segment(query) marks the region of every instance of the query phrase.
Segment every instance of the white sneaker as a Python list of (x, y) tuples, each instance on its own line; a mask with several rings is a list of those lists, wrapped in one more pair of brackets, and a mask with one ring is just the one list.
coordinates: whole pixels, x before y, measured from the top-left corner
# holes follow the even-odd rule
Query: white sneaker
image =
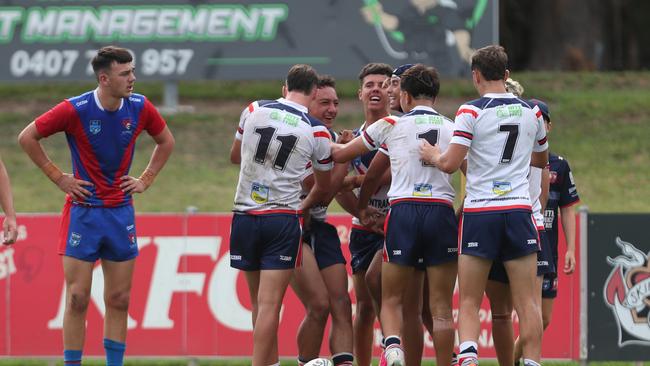
[(387, 366), (404, 366), (405, 364), (404, 356), (404, 352), (401, 345), (396, 344), (392, 344), (385, 349), (384, 354), (386, 361)]

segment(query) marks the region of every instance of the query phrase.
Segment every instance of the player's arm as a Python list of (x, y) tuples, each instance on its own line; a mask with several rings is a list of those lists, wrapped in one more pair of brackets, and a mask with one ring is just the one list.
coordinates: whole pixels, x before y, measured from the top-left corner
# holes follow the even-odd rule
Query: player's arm
[(10, 181), (6, 168), (1, 159), (0, 160), (0, 204), (5, 216), (3, 223), (3, 244), (7, 245), (12, 244), (17, 240), (17, 231), (16, 214), (13, 203)]
[(347, 143), (342, 145), (343, 144), (333, 143), (331, 147), (332, 151), (332, 157), (335, 163), (344, 163), (349, 161), (356, 157), (364, 154), (370, 151), (366, 146), (363, 141), (361, 136), (360, 136)]
[(465, 160), (465, 157), (469, 148), (467, 146), (454, 143), (450, 143), (448, 149), (442, 154), (438, 145), (430, 145), (427, 141), (423, 141), (420, 147), (420, 152), (421, 160), (426, 163), (432, 164), (440, 170), (446, 173), (451, 174), (458, 170)]
[(314, 183), (309, 193), (306, 198), (302, 201), (301, 206), (301, 210), (305, 211), (314, 206), (323, 203), (329, 196), (330, 192), (329, 188), (331, 181), (331, 170), (322, 170), (314, 169), (313, 172)]
[(373, 159), (367, 171), (362, 185), (361, 186), (357, 206), (358, 218), (361, 220), (362, 224), (367, 226), (372, 224), (371, 220), (373, 213), (368, 211), (368, 204), (371, 196), (379, 188), (386, 179), (386, 172), (388, 172), (388, 179), (390, 179), (390, 159), (385, 153), (377, 153)]
[(345, 192), (339, 192), (335, 197), (337, 202), (345, 211), (354, 216), (358, 218), (357, 203), (357, 198), (352, 191), (347, 191)]
[(560, 216), (567, 246), (565, 256), (564, 272), (571, 275), (574, 271), (576, 262), (575, 257), (575, 238), (576, 234), (575, 213), (574, 204), (560, 208)]
[(91, 195), (91, 192), (84, 188), (93, 186), (92, 182), (77, 179), (71, 174), (64, 173), (49, 159), (40, 142), (41, 136), (36, 126), (36, 122), (32, 122), (19, 134), (18, 141), (23, 149), (34, 163), (43, 171), (46, 176), (64, 192), (68, 194), (75, 200), (80, 200)]
[(544, 213), (545, 211), (549, 196), (550, 190), (550, 173), (548, 165), (542, 170), (541, 181), (541, 193), (539, 198), (541, 206), (541, 212)]
[(548, 164), (548, 150), (543, 150), (545, 151), (537, 152), (533, 152), (531, 157), (531, 161), (530, 165), (534, 167), (536, 167), (542, 169), (546, 168)]
[(230, 160), (232, 164), (240, 165), (241, 161), (241, 140), (236, 138), (235, 138), (232, 144), (230, 152)]
[(123, 180), (119, 187), (126, 193), (142, 193), (152, 185), (155, 178), (163, 168), (172, 152), (175, 144), (175, 140), (171, 132), (166, 125), (162, 131), (162, 132), (152, 137), (156, 144), (151, 156), (149, 163), (141, 175), (137, 178), (126, 175), (120, 178)]

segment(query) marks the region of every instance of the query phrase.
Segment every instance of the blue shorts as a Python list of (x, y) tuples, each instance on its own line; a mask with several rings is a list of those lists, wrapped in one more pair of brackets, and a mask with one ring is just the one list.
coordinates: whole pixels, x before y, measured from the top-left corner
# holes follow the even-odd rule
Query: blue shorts
[(309, 229), (305, 230), (303, 234), (303, 241), (309, 245), (314, 253), (319, 269), (323, 269), (335, 264), (345, 264), (346, 262), (341, 249), (341, 243), (339, 238), (337, 229), (332, 225), (326, 222), (316, 220), (312, 220)]
[[(550, 248), (550, 244), (546, 237), (545, 231), (541, 230), (539, 233), (542, 246), (542, 250), (537, 253), (537, 276), (544, 276), (555, 273), (555, 268), (551, 259), (552, 255)], [(503, 283), (508, 284), (509, 280), (503, 262), (496, 260), (493, 263), (489, 273), (488, 279), (491, 280)]]
[(384, 257), (387, 262), (414, 267), (427, 267), (457, 260), (458, 245), (457, 247), (458, 228), (455, 214), (453, 208), (448, 205), (434, 202), (403, 201), (391, 206), (386, 225), (386, 241)]
[(126, 261), (137, 257), (138, 251), (135, 223), (135, 218), (133, 205), (128, 205), (116, 207), (93, 207), (67, 202), (63, 208), (59, 244), (59, 254), (90, 262), (94, 262), (99, 259), (104, 259), (112, 261)]
[(300, 266), (302, 261), (301, 240), (301, 224), (298, 215), (286, 214), (271, 214), (257, 215), (234, 213), (232, 221), (230, 239), (230, 261), (231, 267), (246, 271), (253, 271), (273, 269), (291, 269)]
[(540, 250), (539, 236), (531, 212), (524, 210), (512, 210), (510, 211), (488, 212), (464, 212), (461, 219), (459, 231), (459, 238), (460, 254), (470, 255), (493, 260), (506, 261), (535, 253)]
[(377, 251), (382, 250), (384, 243), (384, 236), (373, 232), (352, 227), (349, 244), (351, 255), (351, 266), (353, 274), (359, 271), (366, 271), (370, 265)]

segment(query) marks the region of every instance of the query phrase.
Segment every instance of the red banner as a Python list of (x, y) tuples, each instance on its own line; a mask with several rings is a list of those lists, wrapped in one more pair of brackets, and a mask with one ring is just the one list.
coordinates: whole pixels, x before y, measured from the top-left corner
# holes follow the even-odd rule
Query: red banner
[[(127, 355), (166, 356), (250, 356), (252, 352), (252, 332), (250, 302), (244, 277), (229, 266), (229, 235), (231, 214), (144, 214), (137, 217), (137, 227), (140, 255), (137, 260), (130, 305)], [(11, 247), (0, 247), (0, 356), (59, 356), (62, 352), (62, 326), (64, 303), (64, 285), (61, 260), (56, 251), (59, 222), (59, 215), (21, 215), (19, 219), (20, 233), (18, 243)], [(576, 272), (571, 278), (560, 273), (558, 298), (555, 303), (553, 321), (544, 338), (543, 356), (547, 358), (578, 359), (579, 335), (579, 276)], [(93, 285), (87, 320), (86, 355), (102, 355), (103, 301), (103, 275), (98, 264), (93, 273)], [(279, 339), (280, 355), (294, 358), (297, 354), (295, 335), (304, 313), (302, 305), (290, 290), (284, 303), (281, 319)], [(494, 357), (489, 307), (485, 301), (481, 313), (480, 353), (484, 357)], [(350, 216), (338, 215), (329, 219), (339, 230), (344, 254), (349, 258), (348, 241), (350, 226)], [(425, 356), (434, 356), (431, 337), (425, 334)], [(330, 353), (324, 343), (321, 354)], [(564, 240), (560, 241), (560, 254), (564, 249)], [(377, 330), (376, 344), (381, 339)], [(381, 352), (377, 346), (374, 354)]]

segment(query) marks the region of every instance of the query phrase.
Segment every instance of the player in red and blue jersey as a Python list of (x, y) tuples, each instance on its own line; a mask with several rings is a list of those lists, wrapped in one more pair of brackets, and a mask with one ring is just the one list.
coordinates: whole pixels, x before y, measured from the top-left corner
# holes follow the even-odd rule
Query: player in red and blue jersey
[[(93, 269), (96, 261), (101, 260), (104, 279), (106, 313), (104, 335), (107, 365), (123, 365), (130, 291), (135, 260), (138, 252), (132, 194), (146, 191), (165, 164), (173, 149), (174, 139), (165, 122), (151, 102), (141, 95), (132, 93), (135, 79), (133, 59), (129, 51), (123, 48), (108, 46), (100, 49), (91, 62), (99, 87), (82, 95), (65, 100), (37, 118), (20, 133), (19, 142), (32, 160), (66, 195), (59, 240), (59, 254), (63, 256), (63, 265), (66, 284), (66, 297), (63, 327), (64, 359), (65, 365), (77, 365), (81, 363), (85, 334), (85, 318), (89, 301)], [(48, 157), (39, 140), (58, 132), (65, 132), (72, 158), (72, 174), (63, 173)], [(129, 175), (136, 139), (144, 131), (151, 135), (156, 144), (147, 167), (138, 179)]]

